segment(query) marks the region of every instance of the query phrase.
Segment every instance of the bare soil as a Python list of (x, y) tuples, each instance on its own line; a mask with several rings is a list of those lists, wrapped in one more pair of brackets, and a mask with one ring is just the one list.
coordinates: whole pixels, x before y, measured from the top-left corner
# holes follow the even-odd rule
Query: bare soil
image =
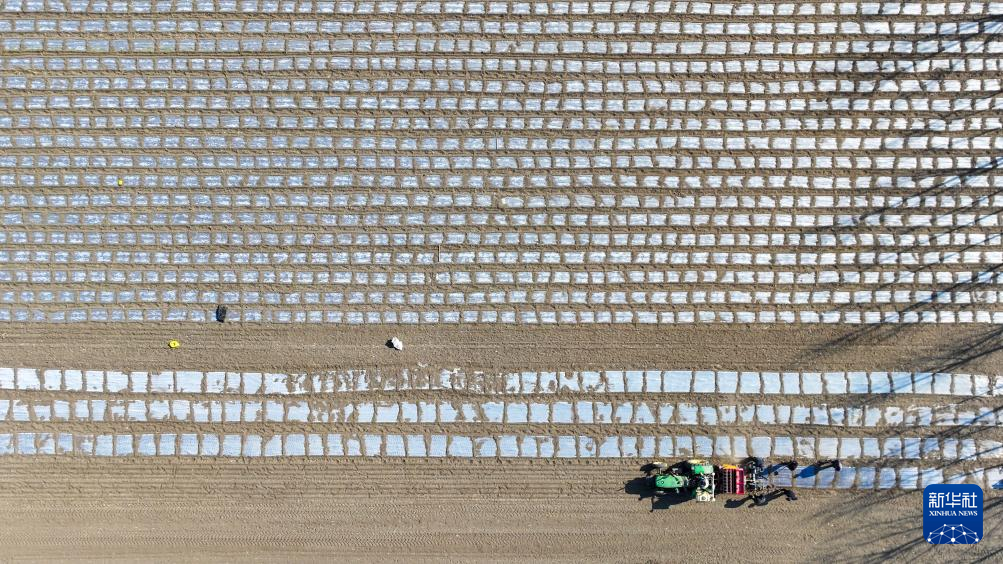
[[(19, 560), (182, 560), (495, 561), (530, 559), (544, 561), (672, 562), (710, 559), (856, 562), (921, 558), (925, 561), (995, 561), (1003, 549), (1003, 530), (994, 532), (1001, 511), (1000, 498), (987, 493), (986, 541), (974, 547), (932, 547), (922, 542), (921, 493), (801, 491), (799, 502), (774, 501), (767, 508), (732, 507), (734, 500), (708, 504), (655, 502), (637, 480), (641, 461), (325, 459), (34, 458), (11, 456), (0, 459), (0, 554)], [(700, 368), (950, 370), (992, 371), (1001, 360), (991, 329), (926, 327), (872, 335), (843, 327), (677, 327), (653, 329), (581, 329), (573, 327), (528, 329), (327, 329), (167, 324), (138, 327), (26, 327), (0, 335), (0, 352), (10, 366), (110, 369), (264, 369), (301, 370), (368, 367), (461, 366), (467, 369)], [(391, 334), (401, 336), (406, 350), (398, 353), (382, 345)], [(172, 337), (183, 341), (180, 350), (166, 348)], [(987, 428), (981, 436), (998, 438), (999, 429)], [(126, 422), (106, 424), (131, 429)]]
[[(138, 325), (81, 324), (8, 326), (0, 328), (0, 353), (10, 366), (106, 369), (283, 370), (322, 370), (427, 366), (473, 370), (688, 369), (785, 370), (902, 370), (995, 373), (1003, 361), (1003, 329), (990, 325), (720, 325), (697, 325), (590, 327), (574, 326), (533, 327), (443, 326), (289, 326), (229, 323), (153, 323)], [(394, 351), (384, 345), (395, 334), (404, 342), (404, 351)], [(169, 340), (180, 340), (180, 349), (168, 349)]]
[(675, 505), (655, 503), (632, 485), (639, 474), (633, 461), (582, 464), (479, 461), (253, 461), (41, 461), (26, 459), (4, 462), (5, 487), (0, 495), (0, 544), (3, 554), (18, 560), (195, 560), (480, 561), (629, 562), (732, 561), (861, 562), (920, 558), (924, 561), (994, 561), (1003, 553), (999, 497), (987, 501), (986, 541), (976, 546), (931, 546), (922, 541), (921, 494), (896, 492), (848, 493), (805, 491), (797, 502), (775, 501), (765, 508), (689, 502)]

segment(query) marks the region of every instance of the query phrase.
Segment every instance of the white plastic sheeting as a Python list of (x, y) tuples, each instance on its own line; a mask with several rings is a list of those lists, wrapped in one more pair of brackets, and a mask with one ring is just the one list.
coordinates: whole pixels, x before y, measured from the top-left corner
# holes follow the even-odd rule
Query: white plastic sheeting
[[(738, 438), (697, 436), (644, 436), (608, 437), (517, 435), (478, 436), (431, 434), (275, 434), (271, 435), (198, 433), (162, 434), (84, 434), (23, 432), (19, 433), (0, 433), (0, 455), (67, 455), (109, 457), (128, 456), (215, 456), (272, 457), (281, 456), (418, 457), (587, 458), (716, 456), (720, 457), (769, 456), (793, 456), (787, 446), (791, 439), (763, 437)], [(932, 483), (954, 483), (972, 480), (987, 487), (998, 486), (1003, 477), (1000, 467), (977, 468), (966, 472), (956, 472), (912, 466), (887, 467), (852, 464), (855, 457), (844, 452), (839, 455), (845, 460), (841, 472), (804, 465), (792, 473), (784, 467), (776, 467), (776, 484), (803, 487), (873, 489), (916, 489)], [(835, 445), (846, 440), (798, 438), (798, 456), (814, 457), (810, 444), (818, 445), (818, 457), (836, 457)]]
[[(755, 371), (624, 370), (553, 372), (526, 371), (501, 373), (467, 372), (459, 369), (431, 372), (415, 369), (390, 372), (359, 370), (337, 371), (315, 374), (202, 371), (125, 372), (92, 370), (67, 370), (0, 367), (0, 390), (51, 391), (157, 394), (173, 393), (293, 395), (375, 391), (454, 390), (481, 395), (515, 395), (573, 393), (737, 394), (763, 397), (789, 395), (830, 396), (879, 394), (982, 397), (1003, 395), (1003, 377), (995, 375), (890, 371), (765, 372)], [(482, 404), (483, 410), (495, 409), (488, 404)]]

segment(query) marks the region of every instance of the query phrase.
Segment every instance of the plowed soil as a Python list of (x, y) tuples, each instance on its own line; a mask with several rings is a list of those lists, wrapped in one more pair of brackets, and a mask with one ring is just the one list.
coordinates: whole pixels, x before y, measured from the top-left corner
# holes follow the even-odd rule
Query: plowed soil
[(985, 542), (974, 546), (934, 547), (922, 541), (921, 496), (917, 493), (886, 492), (864, 493), (804, 492), (798, 502), (775, 501), (765, 508), (729, 507), (724, 503), (660, 505), (638, 493), (631, 483), (639, 475), (632, 463), (584, 464), (469, 462), (264, 462), (174, 461), (157, 463), (113, 460), (94, 463), (20, 461), (6, 464), (0, 523), (0, 541), (5, 555), (20, 559), (53, 560), (105, 559), (182, 561), (212, 559), (379, 561), (481, 561), (626, 562), (737, 561), (858, 562), (921, 558), (925, 561), (994, 561), (1002, 553), (999, 499), (987, 503)]
[[(993, 393), (858, 391), (751, 393), (610, 390), (601, 401), (681, 405), (755, 412), (757, 419), (644, 420), (509, 420), (290, 418), (291, 404), (357, 401), (350, 407), (471, 399), (456, 389), (350, 390), (340, 400), (315, 389), (275, 397), (275, 417), (197, 417), (195, 406), (265, 404), (265, 392), (210, 395), (209, 390), (42, 386), (37, 374), (88, 371), (159, 373), (226, 371), (304, 376), (333, 371), (653, 371), (871, 372), (945, 372), (944, 382), (1000, 381), (1003, 353), (1000, 6), (998, 2), (463, 2), (5, 0), (0, 12), (0, 560), (122, 560), (709, 562), (1000, 561), (1003, 557), (1001, 493), (986, 486), (986, 537), (977, 547), (930, 547), (923, 540), (920, 489), (934, 478), (998, 482), (1003, 439), (999, 388)], [(815, 481), (799, 490), (800, 500), (753, 508), (723, 498), (711, 504), (656, 502), (638, 480), (643, 459), (615, 444), (604, 457), (531, 452), (474, 454), (473, 441), (487, 435), (525, 442), (563, 438), (672, 439), (677, 453), (699, 450), (693, 435), (726, 456), (747, 444), (821, 443), (868, 471), (866, 481)], [(465, 432), (462, 452), (359, 452), (359, 435), (445, 441)], [(580, 388), (518, 399), (552, 414), (556, 403), (597, 399)], [(304, 452), (305, 440), (352, 434), (356, 452)], [(873, 425), (840, 424), (872, 406), (894, 414)], [(273, 447), (225, 452), (220, 439), (251, 437)], [(774, 407), (811, 413), (814, 420), (773, 417)], [(296, 436), (300, 455), (270, 438)], [(395, 335), (405, 344), (398, 353), (383, 344)]]
[[(336, 559), (342, 561), (544, 560), (548, 561), (673, 562), (698, 559), (817, 561), (876, 561), (891, 557), (942, 560), (994, 560), (1003, 548), (993, 529), (1000, 515), (999, 497), (987, 496), (986, 540), (976, 547), (932, 547), (923, 542), (920, 493), (801, 490), (798, 502), (775, 500), (766, 508), (734, 507), (734, 500), (709, 504), (656, 502), (638, 481), (640, 460), (312, 459), (308, 458), (244, 459), (115, 458), (95, 459), (8, 456), (0, 459), (4, 477), (0, 498), (0, 552), (15, 559), (64, 560), (116, 558), (130, 560)], [(892, 370), (932, 370), (947, 366), (974, 372), (990, 370), (1001, 362), (996, 347), (964, 347), (987, 338), (987, 330), (952, 331), (920, 330), (845, 344), (849, 330), (805, 331), (794, 328), (682, 328), (601, 332), (574, 329), (399, 332), (406, 344), (402, 354), (382, 347), (383, 333), (373, 329), (266, 331), (236, 326), (206, 329), (163, 325), (125, 333), (103, 327), (88, 332), (48, 329), (43, 336), (26, 331), (3, 334), (0, 349), (12, 366), (81, 366), (103, 369), (146, 367), (304, 370), (368, 366), (450, 366), (490, 370), (652, 366), (717, 368), (880, 367)], [(162, 342), (177, 336), (183, 348), (170, 352)], [(998, 428), (986, 428), (977, 437), (998, 438)], [(796, 429), (778, 425), (777, 433), (796, 434)], [(123, 431), (132, 428), (125, 422), (111, 425)]]

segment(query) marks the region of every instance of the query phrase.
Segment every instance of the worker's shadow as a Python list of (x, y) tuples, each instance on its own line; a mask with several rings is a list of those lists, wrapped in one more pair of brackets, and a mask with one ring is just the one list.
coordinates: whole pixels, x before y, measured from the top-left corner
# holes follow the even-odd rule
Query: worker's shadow
[(635, 478), (625, 483), (624, 488), (625, 493), (638, 496), (638, 502), (649, 498), (651, 505), (651, 511), (666, 509), (674, 505), (685, 503), (690, 500), (690, 496), (686, 494), (660, 494), (656, 492), (652, 485), (650, 476), (641, 477)]
[(796, 469), (792, 471), (788, 465), (783, 463), (778, 463), (766, 467), (763, 473), (769, 475), (777, 475), (785, 469), (792, 472), (796, 472)]
[(794, 478), (813, 478), (820, 472), (820, 468), (814, 465), (802, 467), (800, 471), (795, 474)]
[(751, 502), (753, 500), (749, 497), (745, 497), (740, 499), (729, 499), (724, 502), (724, 507), (730, 509), (737, 509), (745, 506), (748, 501), (750, 506), (754, 507)]
[(725, 501), (724, 506), (729, 509), (737, 509), (747, 505), (751, 508), (765, 507), (774, 501), (783, 498), (788, 502), (797, 501), (797, 496), (793, 489), (787, 488), (778, 488), (759, 497), (757, 502), (755, 497), (751, 495), (737, 499), (730, 499)]

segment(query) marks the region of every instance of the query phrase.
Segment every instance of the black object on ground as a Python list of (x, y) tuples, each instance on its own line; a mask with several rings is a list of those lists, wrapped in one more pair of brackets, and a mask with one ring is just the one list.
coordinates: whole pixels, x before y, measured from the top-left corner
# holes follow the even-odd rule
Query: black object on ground
[(225, 321), (227, 314), (227, 307), (221, 304), (216, 307), (215, 313), (215, 317), (216, 321), (221, 323)]

